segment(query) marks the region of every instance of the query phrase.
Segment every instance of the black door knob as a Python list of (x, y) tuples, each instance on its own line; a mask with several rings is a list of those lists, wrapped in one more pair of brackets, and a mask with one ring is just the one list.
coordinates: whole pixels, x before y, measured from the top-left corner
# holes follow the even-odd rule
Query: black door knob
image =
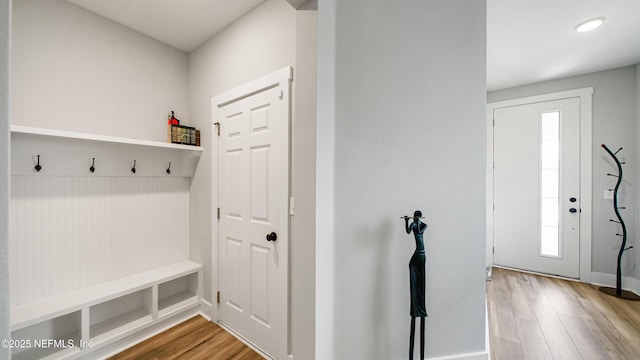
[(575, 208), (571, 208), (568, 210), (572, 213), (576, 213), (577, 211), (577, 209)]
[(578, 200), (574, 197), (572, 197), (568, 200), (570, 200), (571, 203), (572, 201), (572, 203), (577, 201)]
[(277, 239), (277, 234), (275, 232), (271, 232), (271, 233), (266, 235), (266, 240), (269, 241), (276, 241)]

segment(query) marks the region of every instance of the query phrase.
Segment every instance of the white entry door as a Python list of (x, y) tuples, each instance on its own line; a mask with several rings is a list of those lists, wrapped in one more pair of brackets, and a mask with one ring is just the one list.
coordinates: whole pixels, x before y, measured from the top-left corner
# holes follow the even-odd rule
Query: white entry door
[(549, 101), (494, 109), (494, 169), (493, 173), (494, 199), (494, 264), (507, 267), (573, 278), (580, 278), (580, 102), (579, 97), (560, 100)]
[(218, 321), (275, 359), (285, 359), (287, 350), (288, 276), (288, 217), (289, 183), (289, 82), (291, 72), (288, 68), (280, 72), (246, 85), (240, 89), (213, 99), (214, 120), (219, 124), (219, 135), (217, 165), (219, 217), (218, 230), (218, 288), (219, 292)]

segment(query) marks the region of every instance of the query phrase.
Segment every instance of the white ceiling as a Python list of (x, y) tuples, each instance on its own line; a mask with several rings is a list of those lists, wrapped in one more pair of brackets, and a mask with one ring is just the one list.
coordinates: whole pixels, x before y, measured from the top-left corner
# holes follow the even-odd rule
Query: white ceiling
[[(640, 0), (487, 0), (487, 90), (493, 90), (630, 65), (640, 63)], [(580, 33), (573, 30), (581, 21), (604, 15), (607, 19), (601, 27), (590, 32)]]
[[(487, 87), (489, 91), (510, 87), (640, 63), (640, 0), (487, 0)], [(260, 4), (263, 0), (66, 0), (72, 3), (117, 22), (185, 52), (191, 51)], [(599, 28), (589, 33), (578, 33), (573, 30), (580, 21), (604, 15), (608, 20)], [(288, 0), (297, 9), (309, 0)]]
[(117, 0), (66, 0), (69, 2), (98, 14), (178, 49), (188, 52), (193, 50), (260, 4), (265, 0)]

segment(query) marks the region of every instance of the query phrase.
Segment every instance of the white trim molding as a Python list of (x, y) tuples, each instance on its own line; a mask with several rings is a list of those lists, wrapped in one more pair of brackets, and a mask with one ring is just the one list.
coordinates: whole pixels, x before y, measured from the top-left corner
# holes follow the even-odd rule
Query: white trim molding
[(429, 358), (429, 360), (488, 360), (490, 359), (489, 354), (487, 351), (482, 351), (484, 352), (479, 352), (459, 354), (450, 356), (439, 357), (435, 358)]
[(591, 266), (592, 232), (591, 225), (592, 219), (592, 103), (593, 87), (577, 89), (527, 97), (490, 103), (487, 104), (486, 113), (487, 139), (486, 200), (486, 235), (487, 241), (486, 258), (487, 266), (493, 266), (493, 200), (494, 196), (493, 181), (493, 160), (494, 156), (493, 149), (494, 145), (493, 130), (493, 114), (495, 109), (570, 98), (580, 98), (580, 188), (581, 210), (580, 233), (580, 261), (579, 280), (590, 284), (592, 275)]
[[(289, 66), (249, 82), (211, 98), (212, 117), (211, 126), (212, 142), (211, 148), (212, 176), (212, 214), (216, 215), (219, 202), (218, 197), (218, 179), (217, 175), (218, 161), (218, 135), (217, 137), (218, 108), (228, 103), (246, 96), (249, 92), (254, 93), (283, 84), (287, 84), (289, 86), (283, 86), (283, 91), (288, 92), (284, 95), (288, 100), (290, 97), (290, 83), (293, 78), (293, 68)], [(212, 221), (211, 265), (214, 272), (217, 272), (218, 266), (218, 221)], [(218, 274), (216, 273), (211, 278), (212, 284), (212, 303), (215, 301), (219, 287), (218, 284)], [(218, 305), (210, 306), (210, 315), (213, 322), (218, 322)], [(288, 105), (286, 117), (290, 118), (290, 109)]]
[(213, 311), (213, 305), (209, 302), (203, 299), (201, 299), (200, 310), (200, 315), (209, 321), (212, 321), (212, 315), (211, 315)]
[[(616, 286), (616, 275), (596, 272), (591, 272), (591, 285), (610, 287), (615, 288)], [(630, 276), (622, 276), (622, 289), (625, 290), (630, 291), (640, 296), (640, 280), (637, 279)]]
[(485, 296), (485, 349), (484, 351), (469, 353), (459, 354), (441, 357), (429, 358), (429, 360), (491, 360), (490, 343), (489, 325), (488, 310), (488, 300)]

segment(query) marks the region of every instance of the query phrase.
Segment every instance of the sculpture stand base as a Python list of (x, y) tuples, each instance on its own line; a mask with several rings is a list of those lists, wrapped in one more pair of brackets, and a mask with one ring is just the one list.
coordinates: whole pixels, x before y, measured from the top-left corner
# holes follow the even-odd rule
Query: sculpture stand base
[(622, 290), (620, 295), (615, 294), (617, 293), (615, 288), (604, 287), (600, 287), (599, 290), (604, 293), (612, 296), (627, 300), (636, 301), (640, 301), (640, 296), (632, 292), (626, 290)]

